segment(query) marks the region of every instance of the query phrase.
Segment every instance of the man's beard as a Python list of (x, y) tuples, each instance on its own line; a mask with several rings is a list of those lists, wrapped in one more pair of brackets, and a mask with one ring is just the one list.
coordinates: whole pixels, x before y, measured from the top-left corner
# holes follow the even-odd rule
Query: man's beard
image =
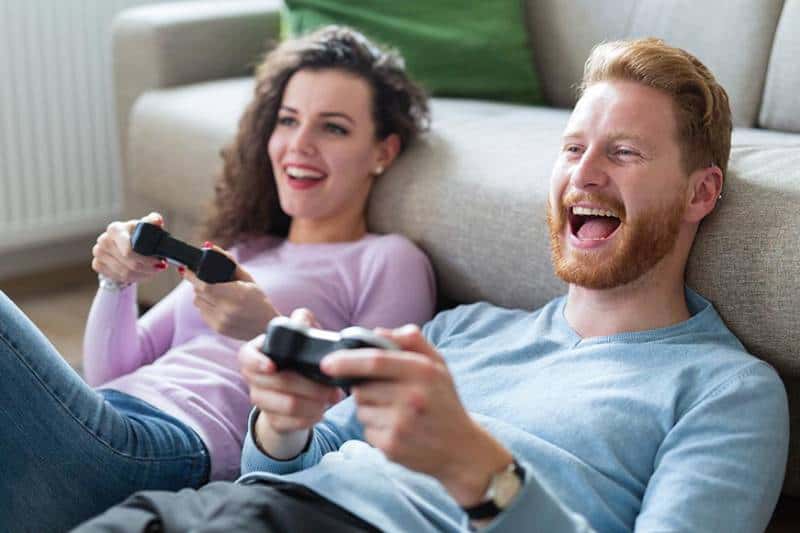
[(685, 192), (684, 188), (664, 203), (638, 215), (635, 219), (628, 220), (622, 214), (621, 227), (616, 230), (621, 233), (613, 238), (618, 241), (613, 251), (603, 250), (602, 252), (572, 248), (568, 256), (564, 252), (564, 235), (568, 220), (564, 205), (571, 205), (580, 200), (587, 200), (594, 205), (612, 207), (617, 213), (621, 213), (621, 209), (613, 207), (619, 204), (595, 195), (576, 195), (562, 199), (559, 211), (554, 213), (549, 201), (547, 207), (547, 220), (550, 232), (552, 259), (556, 274), (567, 283), (598, 290), (615, 288), (636, 280), (649, 271), (675, 247), (684, 210)]

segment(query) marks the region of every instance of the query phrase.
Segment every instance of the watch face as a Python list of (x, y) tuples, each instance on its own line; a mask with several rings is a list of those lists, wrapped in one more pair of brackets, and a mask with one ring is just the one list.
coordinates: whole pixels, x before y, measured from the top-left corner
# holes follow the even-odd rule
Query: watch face
[(501, 509), (506, 508), (511, 502), (517, 494), (521, 486), (521, 482), (517, 474), (512, 470), (507, 470), (498, 474), (493, 481), (493, 493), (492, 498), (495, 504)]

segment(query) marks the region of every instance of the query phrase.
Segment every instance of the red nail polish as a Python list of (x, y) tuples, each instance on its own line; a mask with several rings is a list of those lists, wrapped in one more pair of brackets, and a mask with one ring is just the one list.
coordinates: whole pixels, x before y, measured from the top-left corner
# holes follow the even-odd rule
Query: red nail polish
[(205, 241), (203, 245), (203, 248), (213, 248), (214, 245), (213, 244), (211, 241)]
[(177, 268), (179, 275), (183, 276), (185, 273), (186, 268), (184, 266), (180, 266)]

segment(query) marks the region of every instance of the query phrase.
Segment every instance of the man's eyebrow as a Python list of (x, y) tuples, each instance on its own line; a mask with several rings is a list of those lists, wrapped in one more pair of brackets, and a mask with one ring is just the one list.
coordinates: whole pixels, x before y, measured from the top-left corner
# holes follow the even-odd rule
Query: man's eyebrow
[[(652, 144), (643, 136), (632, 132), (622, 131), (611, 132), (606, 138), (611, 141), (628, 140), (644, 145), (647, 148), (652, 148)], [(562, 141), (584, 137), (584, 132), (579, 130), (565, 132), (562, 137)]]
[[(346, 120), (353, 124), (357, 123), (354, 119), (347, 114), (342, 112), (332, 112), (324, 112), (320, 113), (320, 116), (328, 118), (332, 117), (337, 118), (341, 118)], [(289, 106), (285, 105), (281, 105), (280, 108), (281, 110), (291, 112), (289, 113), (299, 114), (298, 110)]]

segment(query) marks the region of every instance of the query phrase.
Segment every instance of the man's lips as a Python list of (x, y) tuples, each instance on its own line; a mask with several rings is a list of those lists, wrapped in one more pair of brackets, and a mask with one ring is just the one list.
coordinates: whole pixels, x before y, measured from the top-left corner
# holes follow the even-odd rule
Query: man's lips
[(567, 221), (570, 232), (571, 240), (580, 247), (594, 247), (610, 239), (615, 235), (622, 224), (619, 214), (615, 209), (596, 205), (582, 204), (584, 205), (573, 205), (567, 208)]

